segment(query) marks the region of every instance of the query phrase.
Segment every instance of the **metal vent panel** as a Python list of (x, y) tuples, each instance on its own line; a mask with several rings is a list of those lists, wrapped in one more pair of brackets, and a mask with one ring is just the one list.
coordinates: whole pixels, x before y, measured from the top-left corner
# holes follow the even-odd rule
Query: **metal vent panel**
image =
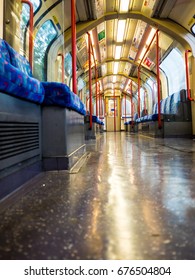
[(40, 148), (39, 137), (40, 132), (39, 131), (39, 123), (37, 122), (23, 122), (0, 122), (0, 160), (3, 160), (8, 159), (15, 156), (26, 153), (30, 151), (36, 150)]

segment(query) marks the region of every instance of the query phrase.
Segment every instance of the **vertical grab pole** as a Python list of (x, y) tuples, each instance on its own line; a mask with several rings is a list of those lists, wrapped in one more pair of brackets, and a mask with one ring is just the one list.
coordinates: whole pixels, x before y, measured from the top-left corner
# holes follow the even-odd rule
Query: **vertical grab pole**
[(190, 89), (189, 72), (189, 64), (188, 53), (192, 51), (188, 50), (186, 50), (185, 53), (185, 63), (186, 73), (186, 77), (187, 93), (188, 99), (191, 101), (195, 101), (193, 100), (195, 99), (191, 98)]
[(98, 118), (99, 113), (98, 115), (99, 112), (98, 111), (98, 77), (97, 66), (95, 62), (95, 73), (96, 87), (96, 115)]
[(146, 89), (144, 92), (144, 113), (146, 116)]
[(160, 103), (161, 96), (160, 95), (160, 77), (159, 60), (159, 30), (157, 30), (156, 35), (156, 59), (157, 75), (157, 85), (158, 101), (158, 128), (161, 129), (162, 127), (161, 120)]
[(98, 105), (99, 109), (98, 107), (99, 111), (98, 109), (99, 115), (99, 117), (101, 112), (100, 111), (100, 82), (98, 80), (98, 99), (99, 97), (98, 102), (99, 104)]
[(138, 67), (138, 104), (137, 108), (138, 112), (138, 116), (140, 119), (140, 67)]
[(59, 53), (58, 56), (61, 56), (62, 60), (62, 83), (64, 83), (64, 55), (61, 53)]
[(77, 93), (77, 85), (76, 68), (76, 24), (75, 7), (75, 0), (71, 0), (71, 26), (72, 44), (72, 71), (73, 87), (73, 91), (76, 95)]
[(127, 97), (125, 92), (125, 121), (126, 123), (127, 113)]
[(114, 132), (116, 132), (116, 115), (115, 111), (116, 107), (115, 98), (115, 84), (114, 86)]
[(102, 96), (100, 92), (99, 93), (99, 114), (102, 116), (103, 115), (102, 110)]
[(89, 68), (89, 103), (90, 119), (90, 129), (92, 129), (92, 80), (91, 65), (91, 40), (90, 35), (87, 31), (88, 39), (88, 52)]
[(100, 111), (101, 102), (100, 104), (101, 100), (100, 97), (101, 99), (100, 89), (99, 91), (99, 117), (101, 114), (101, 109)]
[(133, 112), (134, 114), (133, 109), (133, 100), (132, 87), (132, 80), (130, 85), (131, 99), (131, 123), (132, 125), (130, 126), (133, 126)]
[(133, 89), (132, 80), (130, 85), (131, 99), (131, 122), (133, 125), (133, 92), (132, 91)]
[(30, 11), (29, 28), (29, 63), (31, 67), (32, 70), (33, 68), (33, 30), (34, 32), (33, 25), (33, 5), (31, 1), (27, 0), (21, 0), (21, 3), (25, 3), (25, 4), (29, 5)]

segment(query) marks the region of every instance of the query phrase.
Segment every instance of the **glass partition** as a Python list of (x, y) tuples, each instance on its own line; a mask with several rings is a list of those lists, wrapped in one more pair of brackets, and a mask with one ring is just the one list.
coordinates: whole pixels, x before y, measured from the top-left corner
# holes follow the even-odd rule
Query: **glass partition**
[(47, 20), (40, 28), (37, 33), (35, 38), (34, 45), (34, 76), (38, 79), (43, 81), (46, 80), (45, 73), (45, 58), (47, 49), (49, 45), (52, 41), (57, 35), (57, 31), (52, 21), (51, 20)]

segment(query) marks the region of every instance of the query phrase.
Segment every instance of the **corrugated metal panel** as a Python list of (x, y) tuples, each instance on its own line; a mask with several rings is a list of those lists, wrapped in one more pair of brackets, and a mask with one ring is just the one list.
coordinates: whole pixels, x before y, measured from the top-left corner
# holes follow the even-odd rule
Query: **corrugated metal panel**
[(39, 123), (33, 123), (11, 122), (0, 122), (0, 160), (2, 160), (7, 159), (20, 154), (37, 149), (39, 149)]

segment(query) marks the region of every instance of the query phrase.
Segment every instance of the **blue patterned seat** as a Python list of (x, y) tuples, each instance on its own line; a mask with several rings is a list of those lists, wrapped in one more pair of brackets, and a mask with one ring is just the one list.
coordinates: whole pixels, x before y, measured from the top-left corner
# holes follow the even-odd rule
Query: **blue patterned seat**
[(33, 102), (38, 103), (42, 103), (44, 96), (45, 92), (41, 82), (36, 79), (32, 77), (32, 72), (29, 64), (27, 60), (16, 52), (12, 47), (7, 44), (4, 40), (0, 39), (0, 91)]
[(45, 105), (56, 105), (76, 111), (81, 114), (84, 115), (86, 114), (86, 110), (85, 106), (77, 95), (73, 93), (67, 85), (62, 83), (52, 82), (42, 82), (42, 84), (45, 90), (45, 97), (43, 103)]

